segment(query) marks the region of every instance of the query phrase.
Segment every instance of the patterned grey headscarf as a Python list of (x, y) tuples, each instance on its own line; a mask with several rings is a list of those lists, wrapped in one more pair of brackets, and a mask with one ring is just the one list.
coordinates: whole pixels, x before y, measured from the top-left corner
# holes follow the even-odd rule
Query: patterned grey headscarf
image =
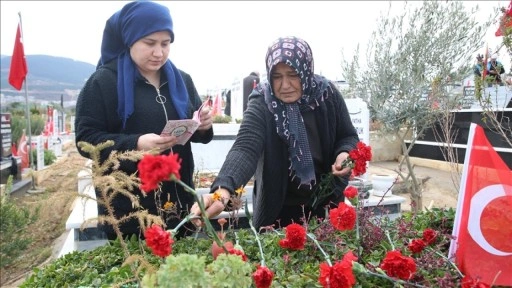
[[(316, 180), (313, 161), (309, 145), (306, 131), (301, 111), (308, 111), (313, 110), (320, 105), (319, 101), (323, 101), (332, 95), (333, 91), (327, 79), (321, 76), (314, 74), (314, 63), (311, 48), (307, 42), (297, 37), (285, 37), (279, 38), (270, 45), (266, 55), (266, 67), (268, 83), (260, 84), (256, 89), (265, 96), (265, 101), (269, 110), (274, 115), (277, 134), (288, 143), (289, 158), (291, 165), (289, 168), (291, 176), (300, 178), (300, 185), (309, 185), (311, 189), (316, 182)], [(300, 77), (303, 91), (303, 95), (297, 102), (288, 104), (284, 103), (275, 96), (272, 86), (271, 72), (278, 63), (285, 63), (294, 69)]]

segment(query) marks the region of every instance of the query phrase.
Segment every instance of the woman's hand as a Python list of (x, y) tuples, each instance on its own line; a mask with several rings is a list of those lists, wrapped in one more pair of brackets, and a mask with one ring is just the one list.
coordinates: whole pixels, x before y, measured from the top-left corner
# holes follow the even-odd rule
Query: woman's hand
[(200, 113), (200, 115), (201, 123), (197, 129), (197, 130), (201, 131), (205, 131), (210, 129), (212, 127), (213, 119), (210, 113), (210, 107), (208, 106), (204, 106)]
[[(206, 213), (206, 217), (211, 218), (216, 216), (220, 214), (225, 208), (225, 206), (228, 202), (230, 198), (230, 194), (228, 190), (221, 188), (219, 188), (216, 192), (221, 194), (221, 200), (214, 200), (214, 193), (204, 194), (202, 196), (204, 206)], [(197, 202), (192, 205), (190, 213), (198, 216), (201, 215), (201, 211)], [(195, 226), (199, 227), (203, 225), (203, 222), (201, 218), (196, 218), (191, 220), (191, 221)]]
[(341, 152), (337, 157), (335, 162), (332, 166), (332, 174), (336, 176), (345, 176), (351, 173), (351, 168), (349, 167), (342, 168), (342, 164), (348, 157), (350, 155), (346, 152)]
[(153, 150), (151, 149), (157, 150), (161, 152), (172, 148), (176, 143), (178, 139), (174, 136), (162, 136), (152, 133), (148, 134), (145, 134), (139, 137), (137, 144), (137, 150)]

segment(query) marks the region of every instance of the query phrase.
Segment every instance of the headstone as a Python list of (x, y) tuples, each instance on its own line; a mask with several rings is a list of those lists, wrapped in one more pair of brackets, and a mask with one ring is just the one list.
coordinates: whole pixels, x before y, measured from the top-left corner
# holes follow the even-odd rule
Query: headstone
[[(489, 108), (498, 110), (506, 108), (512, 99), (512, 93), (507, 86), (493, 86), (491, 87), (486, 87), (483, 92), (486, 98), (490, 103)], [(479, 102), (475, 96), (475, 86), (463, 86), (463, 97), (460, 104), (460, 111), (469, 110), (481, 110), (483, 109)]]
[(75, 132), (75, 116), (71, 116), (70, 119), (70, 132)]
[(48, 140), (50, 144), (50, 148), (54, 153), (56, 157), (58, 157), (62, 156), (62, 139), (58, 136), (50, 136)]
[(345, 99), (346, 104), (349, 111), (350, 117), (359, 137), (359, 139), (367, 145), (370, 145), (370, 140), (369, 142), (370, 136), (369, 125), (370, 121), (369, 116), (369, 110), (366, 103), (362, 99), (358, 98), (352, 99)]
[(233, 122), (236, 122), (236, 120), (241, 120), (243, 117), (243, 77), (237, 77), (233, 82), (231, 88), (231, 116), (233, 120)]
[(37, 169), (35, 169), (39, 171), (41, 170), (45, 167), (44, 162), (44, 147), (43, 143), (42, 136), (37, 136), (36, 139), (36, 153), (37, 165)]
[(12, 154), (12, 150), (11, 149), (12, 145), (11, 114), (9, 113), (1, 113), (0, 131), (0, 135), (1, 151), (0, 158), (3, 159), (9, 158)]
[[(369, 116), (369, 110), (366, 103), (362, 99), (358, 98), (354, 98), (352, 99), (345, 99), (346, 104), (349, 111), (350, 117), (355, 128), (358, 134), (360, 140), (364, 143), (369, 146), (370, 144), (370, 136), (369, 125), (370, 121)], [(358, 177), (362, 179), (367, 179), (368, 177), (367, 173), (366, 173)], [(369, 164), (368, 162), (367, 169), (368, 169)]]
[(59, 135), (61, 130), (60, 129), (59, 120), (59, 116), (60, 112), (58, 110), (54, 109), (52, 109), (53, 116), (52, 116), (54, 131), (53, 130), (53, 135)]

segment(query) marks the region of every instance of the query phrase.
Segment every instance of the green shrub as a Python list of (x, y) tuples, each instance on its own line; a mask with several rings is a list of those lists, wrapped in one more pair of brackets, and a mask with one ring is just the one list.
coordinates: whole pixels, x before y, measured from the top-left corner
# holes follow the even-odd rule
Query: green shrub
[[(44, 152), (44, 166), (47, 166), (53, 164), (57, 158), (56, 157), (55, 153), (51, 150), (45, 149)], [(37, 149), (33, 149), (32, 152), (33, 161), (35, 166), (37, 166)]]
[(215, 117), (214, 115), (212, 122), (215, 123), (230, 123), (232, 119), (231, 117), (226, 115), (227, 116), (217, 115)]
[(0, 195), (0, 267), (4, 267), (11, 264), (31, 243), (31, 239), (24, 235), (28, 225), (34, 222), (37, 218), (38, 210), (32, 213), (27, 209), (16, 205), (9, 196), (9, 192), (12, 186), (12, 176), (9, 177), (5, 195)]

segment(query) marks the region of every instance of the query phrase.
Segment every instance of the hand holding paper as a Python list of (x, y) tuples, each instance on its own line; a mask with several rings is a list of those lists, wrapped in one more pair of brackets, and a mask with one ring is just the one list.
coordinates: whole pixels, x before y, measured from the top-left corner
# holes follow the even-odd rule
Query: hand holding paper
[(204, 107), (208, 106), (208, 98), (200, 107), (197, 111), (194, 112), (192, 119), (174, 120), (169, 120), (160, 135), (173, 135), (177, 137), (177, 141), (176, 144), (185, 145), (186, 143), (191, 137), (196, 130), (197, 130), (201, 123), (201, 117), (204, 113), (202, 111)]

